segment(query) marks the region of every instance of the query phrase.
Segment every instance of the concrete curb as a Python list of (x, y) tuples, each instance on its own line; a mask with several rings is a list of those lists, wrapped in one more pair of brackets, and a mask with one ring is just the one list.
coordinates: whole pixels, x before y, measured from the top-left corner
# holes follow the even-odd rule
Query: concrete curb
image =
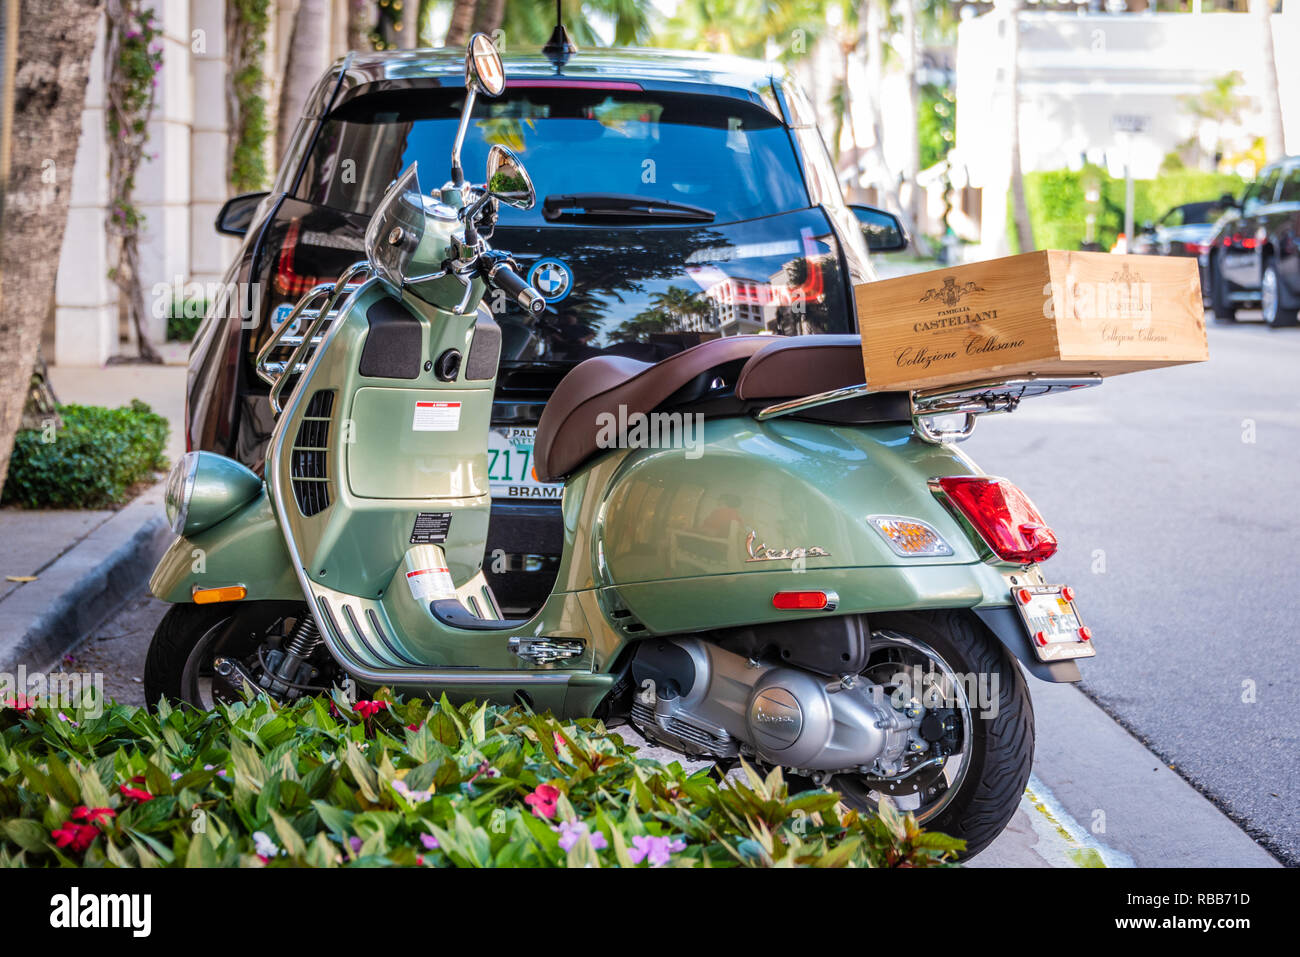
[(26, 583), (0, 601), (0, 671), (13, 673), (19, 663), (33, 669), (50, 665), (141, 590), (170, 541), (170, 530), (162, 509), (163, 484), (159, 483), (147, 490), (43, 570), (35, 582)]

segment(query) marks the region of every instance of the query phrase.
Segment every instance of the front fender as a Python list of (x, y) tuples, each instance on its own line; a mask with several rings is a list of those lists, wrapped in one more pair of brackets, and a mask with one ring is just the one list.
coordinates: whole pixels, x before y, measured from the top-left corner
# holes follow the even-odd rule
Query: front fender
[(175, 603), (191, 601), (194, 587), (206, 588), (227, 585), (243, 585), (247, 590), (246, 600), (304, 600), (267, 495), (264, 488), (258, 496), (223, 521), (190, 537), (178, 536), (166, 551), (150, 579), (150, 591), (158, 599)]

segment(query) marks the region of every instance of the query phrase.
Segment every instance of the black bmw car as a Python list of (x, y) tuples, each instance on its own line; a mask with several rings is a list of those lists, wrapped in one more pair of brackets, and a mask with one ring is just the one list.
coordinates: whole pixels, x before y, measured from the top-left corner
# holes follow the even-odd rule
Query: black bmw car
[[(504, 608), (518, 614), (539, 605), (551, 587), (561, 548), (560, 487), (538, 482), (532, 470), (532, 438), (541, 410), (557, 383), (577, 362), (605, 352), (654, 361), (713, 337), (746, 334), (846, 333), (856, 331), (852, 286), (871, 279), (866, 235), (895, 230), (877, 245), (906, 242), (893, 218), (865, 207), (847, 207), (808, 103), (789, 77), (760, 62), (681, 52), (597, 49), (578, 52), (562, 65), (542, 55), (506, 57), (507, 89), (501, 98), (478, 101), (464, 147), (464, 169), (483, 170), (488, 147), (502, 142), (523, 157), (541, 200), (527, 212), (502, 207), (492, 244), (513, 253), (549, 306), (543, 319), (534, 321), (503, 297), (487, 300), (504, 332), (490, 458), (494, 502), (485, 569)], [(189, 360), (187, 446), (230, 454), (259, 472), (273, 423), (263, 386), (251, 369), (254, 355), (304, 292), (361, 259), (367, 219), (391, 181), (415, 160), (427, 181), (444, 175), (464, 98), (462, 50), (351, 54), (323, 76), (289, 145), (271, 193), (234, 198), (224, 208), (217, 227), (245, 237), (226, 279), (239, 292), (216, 305), (196, 337)]]

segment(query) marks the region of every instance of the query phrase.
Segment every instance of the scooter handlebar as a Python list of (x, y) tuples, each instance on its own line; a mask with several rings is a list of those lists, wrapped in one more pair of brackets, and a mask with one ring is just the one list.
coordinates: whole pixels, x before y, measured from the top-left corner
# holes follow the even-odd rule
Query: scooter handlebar
[(509, 295), (527, 312), (533, 315), (539, 315), (545, 311), (547, 303), (544, 297), (512, 268), (508, 260), (499, 260), (487, 269), (487, 277), (489, 282)]

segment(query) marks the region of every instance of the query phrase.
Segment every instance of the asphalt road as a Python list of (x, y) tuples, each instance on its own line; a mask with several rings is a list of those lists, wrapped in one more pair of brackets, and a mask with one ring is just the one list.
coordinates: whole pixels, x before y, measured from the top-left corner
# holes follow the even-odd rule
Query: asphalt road
[(987, 473), (1008, 476), (1029, 494), (1056, 532), (1062, 548), (1043, 568), (1049, 580), (1074, 585), (1083, 617), (1096, 635), (1097, 658), (1082, 664), (1085, 692), (1281, 860), (1300, 864), (1300, 638), (1293, 587), (1300, 558), (1300, 513), (1295, 488), (1300, 468), (1300, 328), (1273, 331), (1255, 320), (1220, 326), (1207, 316), (1211, 359), (1206, 363), (1111, 378), (1101, 388), (1028, 402), (1012, 415), (987, 417), (962, 447)]

